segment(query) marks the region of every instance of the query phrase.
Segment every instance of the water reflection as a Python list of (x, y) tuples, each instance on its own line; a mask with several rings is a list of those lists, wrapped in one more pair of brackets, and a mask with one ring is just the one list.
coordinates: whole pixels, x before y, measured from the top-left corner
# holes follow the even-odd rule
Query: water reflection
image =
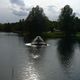
[[(28, 53), (27, 54), (28, 60), (26, 61), (28, 61), (22, 68), (18, 73), (20, 74), (19, 77), (20, 79), (18, 80), (40, 80), (40, 74), (38, 68), (38, 63), (40, 59), (39, 60), (40, 56), (40, 49), (42, 48), (38, 47), (27, 47)], [(20, 78), (20, 76), (21, 76), (21, 77)], [(17, 77), (17, 79), (18, 79), (18, 78)]]
[(34, 60), (39, 60), (42, 56), (44, 53), (43, 53), (45, 49), (46, 48), (42, 46), (39, 46), (35, 47), (28, 47), (29, 53), (29, 58), (31, 59), (32, 58)]
[(22, 76), (22, 80), (40, 80), (40, 74), (39, 69), (39, 65), (38, 65), (40, 61), (40, 59), (42, 56), (42, 51), (43, 51), (42, 47), (28, 47), (28, 52), (29, 50), (28, 57), (28, 62), (22, 69), (22, 73), (20, 74), (25, 76)]
[(29, 51), (31, 55), (30, 56), (34, 59), (36, 59), (40, 57), (40, 53), (38, 52), (40, 52), (40, 48), (32, 47), (29, 49)]
[[(65, 38), (60, 40), (58, 39), (48, 40), (48, 42), (46, 43), (52, 44), (48, 47), (27, 47), (23, 42), (22, 38), (12, 34), (8, 35), (5, 33), (1, 33), (0, 36), (0, 80), (80, 80), (80, 51), (79, 47), (80, 43), (80, 39), (76, 39), (76, 40), (75, 42), (75, 40), (71, 38)], [(57, 46), (57, 40), (58, 42), (58, 49)], [(77, 44), (75, 44), (76, 41), (77, 41)], [(58, 50), (58, 54), (57, 52)]]
[(64, 67), (69, 68), (71, 64), (71, 61), (73, 56), (74, 48), (75, 38), (72, 38), (68, 37), (70, 38), (66, 37), (68, 38), (64, 38), (60, 40), (59, 40), (58, 44), (58, 48), (59, 56), (61, 62)]
[(80, 49), (80, 37), (77, 37), (76, 40), (79, 47)]
[(22, 74), (20, 74), (24, 76), (22, 76), (22, 80), (40, 80), (39, 72), (38, 72), (36, 68), (35, 68), (33, 63), (28, 63), (22, 70)]

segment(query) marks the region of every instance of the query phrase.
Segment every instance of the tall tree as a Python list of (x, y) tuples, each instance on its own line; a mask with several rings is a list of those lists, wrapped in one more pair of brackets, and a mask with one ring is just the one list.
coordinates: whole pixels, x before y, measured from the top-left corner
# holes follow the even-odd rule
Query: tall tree
[(36, 35), (41, 35), (42, 32), (46, 31), (46, 22), (47, 18), (44, 13), (42, 8), (41, 8), (38, 6), (34, 7), (33, 7), (28, 16), (26, 20), (25, 21), (27, 28), (27, 29), (31, 34)]
[(75, 17), (75, 28), (76, 32), (80, 32), (80, 19), (77, 17)]
[(75, 33), (74, 23), (75, 13), (74, 15), (73, 10), (69, 5), (65, 5), (67, 6), (63, 6), (65, 7), (61, 9), (61, 13), (59, 17), (59, 21), (58, 19), (59, 23), (60, 30), (64, 32), (66, 36), (67, 35), (71, 35)]

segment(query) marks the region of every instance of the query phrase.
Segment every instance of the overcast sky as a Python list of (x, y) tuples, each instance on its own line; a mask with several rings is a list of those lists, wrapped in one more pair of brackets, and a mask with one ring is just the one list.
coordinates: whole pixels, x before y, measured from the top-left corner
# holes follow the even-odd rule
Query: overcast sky
[(0, 0), (0, 23), (14, 22), (19, 21), (19, 20), (24, 18), (24, 20), (27, 16), (32, 7), (38, 5), (44, 9), (44, 12), (49, 19), (52, 20), (57, 20), (58, 17), (60, 13), (61, 8), (62, 8), (66, 5), (68, 4), (68, 6), (69, 4), (72, 9), (73, 7), (73, 10), (76, 14), (76, 16), (80, 17), (80, 0)]

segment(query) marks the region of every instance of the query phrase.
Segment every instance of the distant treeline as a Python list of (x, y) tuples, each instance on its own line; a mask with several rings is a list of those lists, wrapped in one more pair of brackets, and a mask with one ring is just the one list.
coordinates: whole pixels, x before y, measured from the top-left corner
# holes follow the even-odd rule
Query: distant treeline
[[(52, 32), (56, 31), (54, 32), (59, 31), (64, 32), (66, 34), (72, 34), (76, 32), (80, 32), (80, 19), (77, 17), (76, 16), (75, 12), (74, 14), (72, 9), (69, 5), (65, 5), (67, 6), (63, 6), (65, 7), (61, 9), (61, 12), (57, 21), (52, 21), (48, 19), (48, 18), (44, 13), (43, 9), (38, 6), (34, 7), (33, 7), (28, 16), (25, 20), (23, 19), (18, 22), (14, 23), (8, 23), (0, 24), (0, 31), (3, 32), (13, 32), (21, 34), (26, 36), (27, 35), (40, 35), (44, 32)], [(53, 14), (54, 16), (54, 13)]]

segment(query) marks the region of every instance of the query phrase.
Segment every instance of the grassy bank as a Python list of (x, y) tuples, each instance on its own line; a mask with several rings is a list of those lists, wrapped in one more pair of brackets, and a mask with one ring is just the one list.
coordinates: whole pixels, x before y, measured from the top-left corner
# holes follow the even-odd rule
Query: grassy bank
[(76, 35), (78, 37), (80, 37), (80, 32), (77, 32)]
[[(66, 35), (62, 32), (44, 32), (43, 34), (42, 32), (42, 36), (44, 39), (53, 38), (62, 38)], [(22, 36), (27, 37), (29, 36), (29, 33), (24, 32), (26, 33), (21, 33)], [(76, 37), (80, 38), (80, 32), (77, 32), (76, 35)], [(31, 34), (31, 36), (32, 36), (32, 35)]]
[[(65, 36), (66, 35), (62, 32), (46, 32), (48, 33), (43, 33), (43, 36), (46, 38), (61, 38)], [(77, 32), (76, 35), (76, 37), (80, 38), (80, 32)]]
[(62, 32), (45, 32), (47, 33), (43, 33), (43, 36), (46, 38), (60, 38), (64, 37), (64, 33)]

